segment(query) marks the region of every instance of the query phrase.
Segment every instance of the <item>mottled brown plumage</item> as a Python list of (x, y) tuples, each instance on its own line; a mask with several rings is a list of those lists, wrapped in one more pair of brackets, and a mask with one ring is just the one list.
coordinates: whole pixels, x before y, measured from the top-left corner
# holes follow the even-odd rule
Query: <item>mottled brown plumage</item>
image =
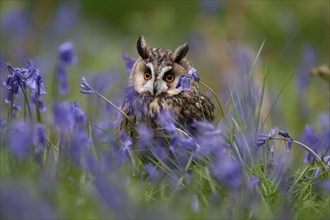
[(189, 125), (195, 120), (201, 120), (212, 121), (214, 118), (214, 105), (207, 97), (200, 94), (197, 81), (190, 79), (191, 87), (190, 91), (184, 91), (176, 86), (181, 75), (185, 75), (192, 67), (190, 63), (186, 58), (187, 53), (189, 49), (188, 45), (184, 44), (180, 46), (174, 51), (161, 48), (149, 48), (146, 43), (142, 35), (137, 42), (137, 50), (140, 56), (134, 65), (129, 77), (124, 101), (121, 108), (129, 117), (131, 120), (124, 118), (119, 128), (130, 136), (134, 136), (135, 131), (134, 127), (139, 123), (144, 123), (145, 125), (154, 129), (160, 128), (159, 119), (161, 115), (166, 111), (172, 112), (175, 120), (183, 127), (189, 129)]

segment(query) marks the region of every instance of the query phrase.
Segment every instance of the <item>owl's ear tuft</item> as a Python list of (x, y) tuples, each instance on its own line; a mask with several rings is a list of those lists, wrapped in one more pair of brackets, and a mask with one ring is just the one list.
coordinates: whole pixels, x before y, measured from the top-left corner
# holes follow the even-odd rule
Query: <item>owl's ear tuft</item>
[(186, 42), (185, 44), (183, 44), (178, 47), (177, 48), (173, 53), (171, 56), (171, 60), (174, 62), (178, 62), (177, 63), (181, 61), (187, 54), (189, 50), (189, 46)]
[(146, 42), (142, 34), (138, 39), (137, 42), (137, 50), (139, 54), (143, 59), (147, 59), (149, 56), (149, 50), (147, 46)]

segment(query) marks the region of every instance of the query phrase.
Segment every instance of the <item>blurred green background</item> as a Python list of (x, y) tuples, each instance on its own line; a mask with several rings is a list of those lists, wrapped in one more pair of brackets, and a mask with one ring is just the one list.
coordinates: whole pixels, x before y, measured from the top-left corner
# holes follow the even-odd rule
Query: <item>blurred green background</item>
[[(110, 76), (109, 82), (110, 86), (106, 92), (107, 97), (114, 98), (121, 94), (128, 76), (125, 70), (125, 62), (121, 56), (123, 52), (137, 58), (135, 46), (138, 36), (143, 34), (150, 47), (162, 47), (172, 49), (185, 42), (190, 44), (189, 58), (201, 77), (201, 80), (213, 88), (218, 94), (224, 104), (227, 100), (230, 87), (241, 86), (261, 44), (265, 41), (254, 75), (256, 87), (258, 86), (265, 71), (269, 74), (263, 112), (264, 117), (267, 115), (281, 90), (292, 74), (295, 74), (281, 95), (271, 113), (270, 125), (289, 131), (293, 135), (299, 135), (306, 123), (317, 125), (321, 113), (329, 115), (329, 84), (320, 78), (310, 76), (309, 72), (312, 67), (322, 64), (329, 64), (329, 1), (180, 1), (50, 1), (46, 0), (28, 1), (5, 1), (0, 2), (1, 10), (1, 82), (5, 81), (8, 74), (4, 63), (11, 62), (15, 67), (24, 66), (27, 60), (34, 59), (49, 89), (58, 53), (58, 46), (67, 41), (73, 41), (78, 59), (78, 64), (69, 68), (71, 89), (69, 95), (63, 99), (80, 101), (82, 107), (86, 108), (85, 98), (79, 92), (79, 80), (82, 75), (86, 75), (102, 73)], [(7, 107), (2, 102), (0, 118), (5, 118)], [(1, 87), (1, 100), (5, 97), (5, 89)], [(50, 106), (51, 99), (45, 96), (46, 102)], [(115, 77), (114, 72), (119, 72), (119, 77)]]

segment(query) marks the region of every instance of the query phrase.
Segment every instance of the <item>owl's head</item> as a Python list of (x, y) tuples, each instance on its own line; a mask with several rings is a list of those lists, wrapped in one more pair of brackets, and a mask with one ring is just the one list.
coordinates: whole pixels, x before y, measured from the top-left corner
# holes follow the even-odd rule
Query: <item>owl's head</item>
[(189, 47), (187, 43), (179, 46), (174, 51), (161, 48), (149, 48), (143, 36), (140, 36), (137, 41), (137, 51), (140, 56), (137, 60), (132, 69), (129, 80), (129, 84), (135, 89), (135, 91), (141, 94), (147, 94), (153, 96), (164, 95), (172, 96), (180, 93), (182, 90), (176, 87), (180, 76), (185, 74), (192, 68), (189, 61), (186, 58)]

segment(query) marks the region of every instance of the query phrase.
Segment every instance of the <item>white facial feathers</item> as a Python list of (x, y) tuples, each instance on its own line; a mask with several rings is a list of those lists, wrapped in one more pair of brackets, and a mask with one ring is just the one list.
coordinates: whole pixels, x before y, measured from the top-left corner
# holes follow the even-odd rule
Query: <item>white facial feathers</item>
[(144, 84), (145, 90), (150, 92), (151, 94), (156, 96), (162, 93), (167, 91), (168, 89), (167, 83), (163, 80), (164, 75), (169, 71), (172, 70), (172, 67), (170, 66), (163, 67), (157, 76), (156, 78), (156, 76), (155, 69), (152, 64), (153, 63), (147, 63), (146, 66), (150, 69), (152, 76), (153, 77)]

